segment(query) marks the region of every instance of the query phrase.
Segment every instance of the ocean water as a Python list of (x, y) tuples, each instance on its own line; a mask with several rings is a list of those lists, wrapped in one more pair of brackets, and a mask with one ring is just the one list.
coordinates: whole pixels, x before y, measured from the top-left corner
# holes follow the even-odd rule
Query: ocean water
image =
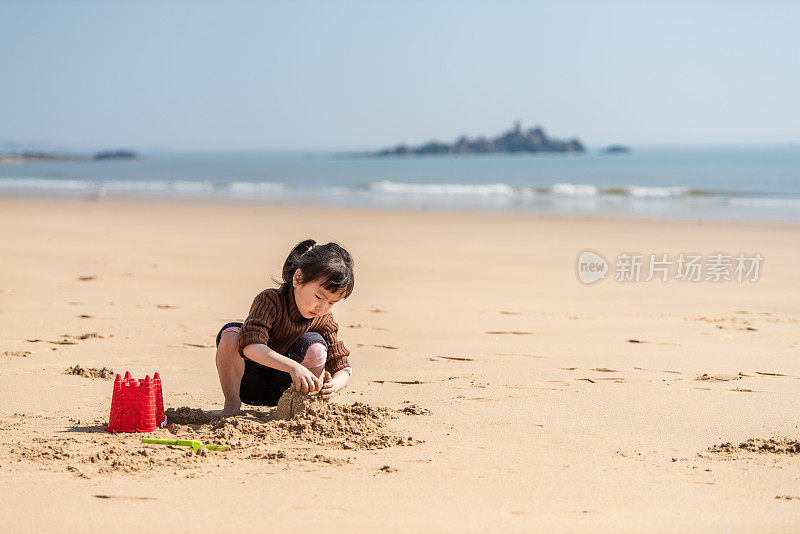
[(0, 196), (43, 196), (100, 200), (127, 196), (199, 198), (210, 200), (244, 200), (266, 205), (319, 203), (323, 205), (360, 206), (379, 208), (507, 211), (567, 215), (723, 220), (800, 222), (800, 145), (773, 146), (637, 148), (625, 155), (603, 155), (594, 151), (584, 154), (535, 154), (360, 158), (317, 152), (152, 152), (137, 160), (0, 164)]

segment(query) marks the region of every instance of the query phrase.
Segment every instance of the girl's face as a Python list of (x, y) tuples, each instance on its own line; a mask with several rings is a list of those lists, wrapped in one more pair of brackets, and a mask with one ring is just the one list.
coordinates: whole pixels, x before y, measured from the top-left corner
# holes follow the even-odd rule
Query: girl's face
[(297, 306), (302, 316), (308, 319), (324, 315), (329, 313), (334, 304), (339, 301), (344, 290), (334, 294), (322, 287), (317, 280), (306, 283), (302, 283), (302, 273), (298, 268), (293, 278), (294, 295)]

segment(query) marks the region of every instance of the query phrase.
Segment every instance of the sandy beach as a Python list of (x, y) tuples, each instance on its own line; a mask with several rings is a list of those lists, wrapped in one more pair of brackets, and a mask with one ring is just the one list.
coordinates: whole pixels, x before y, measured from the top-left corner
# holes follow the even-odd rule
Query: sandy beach
[[(303, 530), (364, 532), (523, 531), (775, 532), (800, 528), (800, 455), (797, 403), (800, 399), (799, 225), (612, 220), (471, 213), (168, 203), (1, 199), (0, 244), (0, 484), (0, 532), (132, 531), (141, 527), (201, 532)], [(223, 401), (214, 363), (214, 338), (222, 323), (244, 319), (255, 294), (272, 285), (291, 246), (309, 236), (321, 243), (336, 240), (352, 253), (356, 263), (356, 291), (333, 309), (355, 373), (323, 425), (308, 418), (297, 424), (272, 422), (269, 408), (249, 410), (233, 420), (215, 419)], [(622, 254), (760, 254), (764, 257), (758, 281), (618, 282), (612, 278), (587, 286), (576, 277), (576, 256), (585, 248), (598, 251), (610, 261)], [(196, 410), (172, 412), (174, 432), (157, 430), (156, 437), (198, 436), (232, 444), (230, 451), (195, 454), (184, 448), (142, 445), (139, 435), (106, 433), (113, 381), (64, 371), (75, 366), (143, 376), (161, 373), (166, 408)]]

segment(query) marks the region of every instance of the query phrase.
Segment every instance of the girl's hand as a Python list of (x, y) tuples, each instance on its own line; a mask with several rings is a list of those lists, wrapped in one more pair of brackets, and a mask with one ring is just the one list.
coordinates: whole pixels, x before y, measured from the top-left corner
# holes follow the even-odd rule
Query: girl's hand
[(290, 373), (295, 390), (305, 393), (314, 393), (320, 390), (322, 385), (318, 377), (305, 367), (299, 364), (292, 366)]
[(327, 370), (324, 373), (324, 379), (322, 384), (321, 395), (324, 400), (328, 400), (337, 392), (343, 388), (346, 384), (346, 380), (341, 380), (341, 378), (332, 377)]

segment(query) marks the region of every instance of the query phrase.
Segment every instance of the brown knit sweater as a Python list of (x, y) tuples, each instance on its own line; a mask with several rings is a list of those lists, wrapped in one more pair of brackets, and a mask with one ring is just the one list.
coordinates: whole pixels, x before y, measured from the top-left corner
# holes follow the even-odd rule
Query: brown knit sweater
[(239, 354), (245, 358), (243, 351), (245, 347), (251, 344), (263, 344), (283, 355), (294, 342), (308, 331), (319, 333), (329, 345), (325, 369), (332, 374), (349, 366), (348, 358), (349, 352), (341, 341), (337, 341), (338, 326), (331, 313), (310, 319), (304, 318), (297, 307), (292, 287), (285, 293), (273, 287), (260, 292), (254, 300), (248, 316), (241, 329), (239, 340)]

